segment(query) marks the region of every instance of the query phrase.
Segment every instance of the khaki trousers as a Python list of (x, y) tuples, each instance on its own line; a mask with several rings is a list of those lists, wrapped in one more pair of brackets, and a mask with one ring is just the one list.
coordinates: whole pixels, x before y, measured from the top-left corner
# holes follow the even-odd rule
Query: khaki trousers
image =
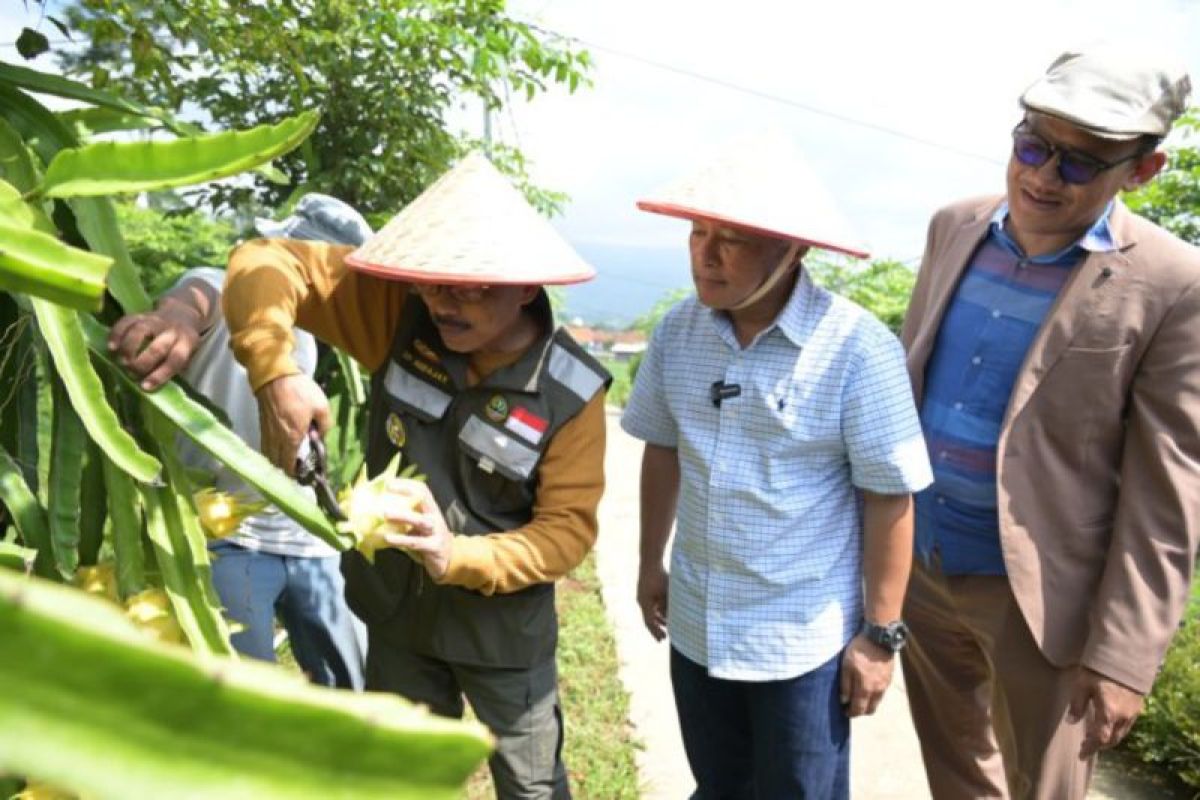
[(1076, 669), (1055, 667), (1041, 655), (1004, 576), (944, 576), (936, 563), (929, 567), (915, 562), (903, 613), (913, 635), (901, 658), (912, 714), (934, 800), (974, 800), (979, 797), (1018, 800), (1083, 800), (1096, 759), (1078, 756), (1085, 732), (1084, 722), (1069, 723), (1066, 718)]

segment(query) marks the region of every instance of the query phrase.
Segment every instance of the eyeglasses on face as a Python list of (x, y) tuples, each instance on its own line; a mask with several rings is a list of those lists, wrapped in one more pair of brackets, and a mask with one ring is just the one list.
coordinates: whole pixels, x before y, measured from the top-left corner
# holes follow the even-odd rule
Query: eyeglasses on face
[(457, 284), (419, 284), (413, 284), (414, 291), (423, 298), (432, 298), (444, 293), (453, 300), (460, 303), (477, 303), (483, 300), (488, 294), (491, 288), (487, 285)]
[(1054, 145), (1030, 129), (1025, 121), (1013, 128), (1013, 154), (1020, 163), (1038, 169), (1057, 155), (1056, 173), (1065, 184), (1083, 185), (1091, 182), (1102, 173), (1124, 163), (1138, 159), (1145, 155), (1146, 151), (1140, 148), (1132, 154), (1112, 162), (1107, 162), (1080, 151)]

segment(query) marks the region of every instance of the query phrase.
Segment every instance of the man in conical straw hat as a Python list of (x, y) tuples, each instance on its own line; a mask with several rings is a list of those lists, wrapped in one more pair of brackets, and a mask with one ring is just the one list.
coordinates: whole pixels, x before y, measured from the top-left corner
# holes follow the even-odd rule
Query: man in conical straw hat
[[(931, 476), (898, 341), (868, 312), (814, 285), (800, 262), (811, 247), (858, 256), (866, 255), (826, 191), (786, 138), (768, 135), (746, 143), (638, 204), (644, 210), (691, 220), (689, 247), (696, 294), (670, 310), (653, 334), (621, 425), (643, 441), (641, 563), (637, 595), (646, 626), (656, 639), (670, 633), (672, 679), (684, 743), (700, 797), (848, 797), (849, 717), (873, 713), (887, 687), (906, 632), (900, 614), (912, 553), (911, 493), (928, 485)], [(677, 527), (669, 577), (662, 560), (673, 520)]]
[(499, 740), (490, 764), (500, 798), (569, 798), (561, 751), (563, 732), (557, 697), (554, 581), (579, 564), (596, 540), (596, 507), (603, 488), (604, 396), (610, 377), (554, 322), (544, 285), (585, 281), (595, 274), (482, 155), (471, 155), (449, 171), (358, 250), (324, 244), (258, 240), (233, 252), (224, 300), (236, 355), (246, 366), (263, 412), (263, 450), (287, 469), (311, 423), (327, 430), (330, 412), (319, 387), (295, 368), (290, 353), (293, 324), (346, 351), (373, 372), (366, 448), (368, 473), (380, 473), (398, 452), (427, 477), (427, 484), (402, 480), (397, 490), (417, 498), (416, 510), (393, 509), (389, 519), (411, 527), (407, 535), (389, 534), (389, 543), (406, 551), (380, 550), (371, 565), (356, 551), (343, 556), (348, 601), (368, 626), (367, 689), (393, 691), (449, 717), (463, 714), (463, 694)]

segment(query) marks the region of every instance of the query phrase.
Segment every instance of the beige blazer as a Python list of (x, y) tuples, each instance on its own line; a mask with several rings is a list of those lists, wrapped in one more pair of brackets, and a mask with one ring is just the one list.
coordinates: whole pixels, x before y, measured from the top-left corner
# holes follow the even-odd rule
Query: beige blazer
[[(1074, 271), (1038, 333), (1017, 376), (1001, 430), (997, 454), (1000, 537), (1010, 584), (1025, 618), (1045, 656), (1058, 667), (1081, 664), (1139, 691), (1147, 691), (1185, 608), (1200, 534), (1200, 251), (1116, 203), (1110, 220), (1117, 251), (1089, 255)], [(992, 197), (963, 201), (935, 213), (902, 335), (917, 403), (921, 402), (925, 369), (942, 319), (961, 276), (1002, 198)]]

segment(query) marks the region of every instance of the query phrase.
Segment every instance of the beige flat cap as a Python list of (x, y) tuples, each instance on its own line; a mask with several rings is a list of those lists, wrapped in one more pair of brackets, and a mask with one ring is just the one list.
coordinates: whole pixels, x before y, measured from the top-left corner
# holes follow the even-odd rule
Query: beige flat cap
[(1127, 141), (1144, 135), (1167, 136), (1175, 120), (1186, 110), (1191, 84), (1186, 70), (1168, 57), (1134, 49), (1105, 45), (1086, 50), (1065, 52), (1052, 63), (1045, 74), (1025, 91), (1021, 98), (1023, 107), (1066, 120), (1103, 138)]

